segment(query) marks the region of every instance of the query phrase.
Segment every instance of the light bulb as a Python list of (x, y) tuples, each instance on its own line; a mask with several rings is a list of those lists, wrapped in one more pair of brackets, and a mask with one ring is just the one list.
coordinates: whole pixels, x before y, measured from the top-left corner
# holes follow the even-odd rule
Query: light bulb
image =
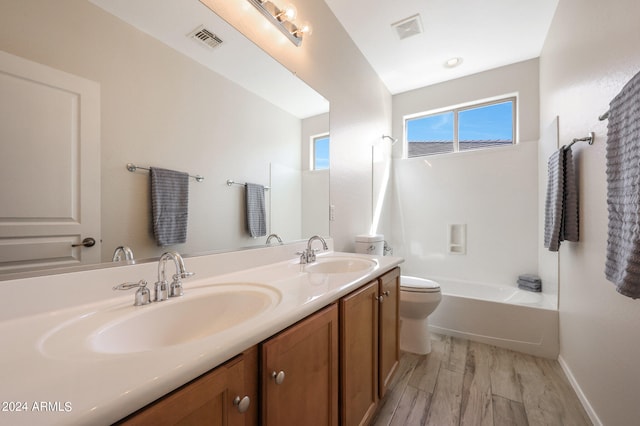
[(283, 21), (293, 21), (297, 15), (297, 9), (291, 4), (289, 4), (284, 7), (277, 16), (276, 16), (278, 20)]
[(303, 34), (308, 36), (312, 34), (312, 27), (309, 22), (304, 22), (299, 25), (297, 30), (296, 32), (296, 36), (301, 37)]

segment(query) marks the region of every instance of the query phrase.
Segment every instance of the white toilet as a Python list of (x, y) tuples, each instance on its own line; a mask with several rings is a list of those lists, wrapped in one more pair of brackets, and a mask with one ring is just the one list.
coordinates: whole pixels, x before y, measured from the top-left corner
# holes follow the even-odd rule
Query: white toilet
[[(400, 329), (400, 350), (420, 354), (427, 354), (431, 352), (430, 332), (428, 326), (428, 317), (436, 308), (441, 300), (441, 293), (439, 284), (431, 280), (407, 276), (401, 276), (400, 283), (400, 297), (399, 310), (401, 324)], [(384, 255), (384, 235), (379, 234), (375, 235), (356, 235), (356, 253), (376, 255)]]
[(400, 289), (400, 345), (401, 350), (418, 354), (427, 354), (431, 352), (431, 347), (430, 334), (428, 326), (428, 317), (436, 308), (441, 300), (441, 293), (439, 284), (434, 281), (421, 278), (406, 276), (401, 276)]

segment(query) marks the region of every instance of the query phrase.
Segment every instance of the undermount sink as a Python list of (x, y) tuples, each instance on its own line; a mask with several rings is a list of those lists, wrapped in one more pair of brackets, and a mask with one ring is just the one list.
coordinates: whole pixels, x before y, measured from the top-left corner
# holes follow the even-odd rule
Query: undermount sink
[(185, 296), (143, 306), (121, 306), (96, 312), (82, 316), (66, 323), (44, 339), (42, 346), (44, 352), (50, 355), (64, 356), (75, 348), (94, 353), (117, 354), (141, 352), (193, 342), (233, 328), (246, 322), (277, 305), (281, 297), (280, 292), (270, 287), (254, 284), (239, 283), (235, 284), (214, 285), (186, 291)]
[(353, 257), (344, 257), (318, 257), (315, 262), (305, 265), (304, 270), (310, 273), (319, 273), (330, 274), (341, 273), (360, 272), (373, 269), (377, 265), (376, 261), (368, 259)]

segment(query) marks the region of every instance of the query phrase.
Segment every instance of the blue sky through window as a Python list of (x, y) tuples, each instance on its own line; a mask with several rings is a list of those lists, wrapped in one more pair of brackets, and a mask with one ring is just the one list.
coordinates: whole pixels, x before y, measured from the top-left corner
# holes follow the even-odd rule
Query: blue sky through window
[(478, 149), (509, 145), (514, 144), (514, 119), (515, 99), (509, 99), (462, 108), (452, 108), (451, 110), (405, 120), (405, 128), (407, 140), (407, 156), (412, 157)]
[(407, 142), (433, 141), (453, 141), (454, 131), (454, 113), (452, 112), (441, 113), (407, 121)]
[(513, 137), (513, 122), (512, 118), (513, 110), (513, 103), (510, 101), (461, 111), (459, 113), (459, 134), (458, 136), (460, 141), (489, 141), (494, 140), (511, 141)]
[(323, 137), (314, 138), (314, 165), (313, 169), (318, 170), (329, 169), (329, 143), (330, 139), (328, 135)]
[[(513, 109), (513, 102), (509, 101), (466, 110), (459, 111), (458, 136), (460, 141), (479, 140), (500, 140), (511, 141), (513, 136), (513, 123), (512, 119)], [(407, 121), (407, 142), (432, 141), (453, 141), (454, 127), (454, 111), (432, 115)]]

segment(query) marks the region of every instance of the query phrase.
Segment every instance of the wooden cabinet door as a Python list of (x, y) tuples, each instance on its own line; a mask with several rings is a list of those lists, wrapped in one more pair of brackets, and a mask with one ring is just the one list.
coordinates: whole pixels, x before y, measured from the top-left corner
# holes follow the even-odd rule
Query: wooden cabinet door
[(380, 284), (380, 294), (383, 298), (380, 304), (379, 339), (379, 398), (383, 397), (390, 381), (398, 365), (400, 353), (399, 344), (399, 312), (400, 270), (397, 268), (379, 278)]
[[(259, 400), (258, 346), (254, 346), (243, 353), (241, 361), (237, 367), (232, 365), (226, 370), (228, 374), (227, 379), (228, 386), (227, 391), (227, 397), (225, 401), (226, 406), (230, 413), (229, 418), (228, 425), (233, 426), (257, 426), (259, 423), (259, 412), (260, 398)], [(246, 401), (242, 401), (247, 396), (249, 405), (245, 408)]]
[[(135, 425), (163, 425), (252, 426), (258, 424), (257, 348), (253, 348), (243, 354), (187, 384), (120, 422), (117, 424), (130, 426)], [(249, 395), (250, 401), (247, 411), (241, 413), (238, 406), (234, 402), (237, 396), (239, 400)]]
[(333, 304), (282, 332), (262, 344), (261, 372), (262, 376), (262, 417), (264, 426), (302, 425), (306, 426), (321, 425), (338, 425), (338, 305)]
[(378, 401), (378, 281), (374, 281), (340, 300), (341, 326), (340, 342), (341, 382), (341, 424), (345, 426), (368, 424), (375, 413)]

